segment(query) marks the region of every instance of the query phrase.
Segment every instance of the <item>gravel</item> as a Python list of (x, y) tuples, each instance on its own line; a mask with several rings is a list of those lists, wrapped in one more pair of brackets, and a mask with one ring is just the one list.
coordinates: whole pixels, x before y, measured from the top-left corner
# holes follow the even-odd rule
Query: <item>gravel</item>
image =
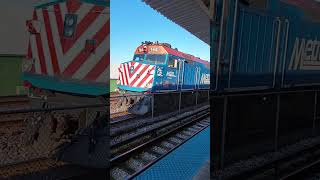
[(144, 167), (144, 166), (143, 162), (140, 161), (136, 159), (131, 158), (125, 163), (127, 164), (129, 168), (134, 169), (136, 171), (138, 171)]
[(129, 174), (125, 171), (123, 169), (117, 168), (115, 168), (111, 170), (111, 173), (110, 173), (113, 179), (117, 179), (122, 180), (131, 175)]
[(157, 157), (157, 156), (148, 152), (143, 152), (140, 156), (141, 158), (147, 161), (152, 161), (156, 159)]
[(160, 154), (164, 154), (168, 151), (163, 148), (156, 146), (155, 146), (151, 148), (151, 150)]
[(178, 133), (177, 135), (176, 133), (176, 137), (183, 139), (187, 139), (189, 137), (187, 136), (186, 136), (180, 133)]
[(170, 149), (175, 147), (175, 145), (165, 141), (161, 143), (162, 146), (170, 148)]
[(170, 137), (169, 140), (175, 143), (179, 144), (183, 141), (179, 139), (174, 137)]

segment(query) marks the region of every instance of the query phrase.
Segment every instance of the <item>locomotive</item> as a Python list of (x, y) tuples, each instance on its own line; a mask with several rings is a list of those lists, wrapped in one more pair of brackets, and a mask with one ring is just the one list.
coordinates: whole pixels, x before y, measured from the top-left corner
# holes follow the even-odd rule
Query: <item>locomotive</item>
[[(163, 43), (146, 41), (136, 48), (134, 55), (133, 60), (120, 64), (119, 71), (118, 88), (121, 93), (148, 94), (178, 91), (179, 92), (205, 89), (209, 89), (210, 85), (210, 64), (209, 62), (188, 54), (178, 51), (178, 49), (173, 49), (171, 45), (167, 43)], [(146, 95), (142, 97), (129, 97), (129, 99), (122, 100), (121, 106), (129, 106), (129, 112), (142, 115), (150, 111), (150, 107), (151, 97)]]
[[(109, 19), (109, 0), (53, 0), (49, 1), (41, 1), (34, 6), (33, 19), (26, 21), (26, 24), (29, 36), (28, 53), (23, 63), (23, 78), (25, 87), (29, 89), (29, 95), (33, 108), (48, 108), (81, 106), (103, 104), (107, 105), (107, 96), (109, 92), (109, 37), (110, 26)], [(104, 138), (107, 131), (106, 127), (107, 119), (107, 108), (102, 106), (92, 108), (80, 109), (47, 113), (43, 114), (39, 113), (27, 118), (27, 123), (31, 124), (27, 134), (27, 143), (32, 144), (37, 143), (37, 139), (33, 138), (35, 134), (42, 136), (39, 132), (41, 128), (45, 128), (48, 124), (52, 127), (46, 131), (51, 133), (47, 140), (55, 144), (53, 149), (64, 149), (65, 154), (57, 153), (62, 160), (68, 161), (82, 165), (96, 167), (105, 167), (108, 160), (100, 158), (105, 156), (108, 142)], [(61, 139), (65, 139), (66, 135), (70, 139), (71, 143), (55, 143)], [(103, 138), (98, 139), (97, 133)], [(97, 158), (102, 153), (104, 156)], [(38, 124), (36, 128), (33, 124)]]
[(319, 54), (319, 35), (320, 3), (315, 0), (307, 0), (303, 1), (297, 0), (262, 0), (246, 1), (229, 0), (227, 1), (216, 1), (215, 6), (218, 11), (215, 12), (213, 21), (211, 27), (211, 60), (215, 77), (211, 82), (212, 90), (225, 92), (267, 90), (274, 89), (295, 89), (301, 87), (310, 87), (319, 85), (320, 81), (319, 71), (320, 67)]

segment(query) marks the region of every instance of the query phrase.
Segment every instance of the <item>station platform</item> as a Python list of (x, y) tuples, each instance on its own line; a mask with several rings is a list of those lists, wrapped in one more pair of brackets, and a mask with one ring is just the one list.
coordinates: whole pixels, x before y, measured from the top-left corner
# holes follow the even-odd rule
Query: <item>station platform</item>
[[(176, 149), (146, 170), (133, 179), (138, 180), (151, 180), (149, 179), (158, 180), (178, 180), (197, 179), (201, 178), (202, 180), (209, 179), (209, 173), (205, 172), (210, 170), (206, 167), (208, 167), (210, 156), (210, 127), (208, 127)], [(204, 177), (208, 176), (208, 178)]]

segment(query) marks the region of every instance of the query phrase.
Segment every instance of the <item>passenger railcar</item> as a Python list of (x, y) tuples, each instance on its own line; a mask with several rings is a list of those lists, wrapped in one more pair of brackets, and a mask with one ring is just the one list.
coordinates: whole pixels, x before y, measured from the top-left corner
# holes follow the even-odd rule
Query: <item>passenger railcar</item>
[(320, 18), (320, 2), (313, 0), (248, 0), (228, 0), (226, 1), (216, 1), (215, 7), (217, 10), (211, 25), (211, 59), (213, 66), (214, 77), (211, 82), (213, 90), (229, 91), (258, 90), (265, 89), (306, 87), (320, 85), (320, 60), (319, 56), (320, 48), (319, 42)]
[[(34, 7), (33, 18), (27, 21), (26, 24), (29, 35), (29, 44), (27, 56), (23, 63), (23, 75), (24, 85), (30, 90), (29, 97), (32, 98), (33, 107), (60, 107), (81, 106), (97, 104), (102, 104), (107, 102), (106, 96), (109, 92), (109, 36), (110, 25), (109, 20), (109, 0), (51, 0), (49, 1), (40, 1)], [(93, 124), (99, 119), (101, 121), (107, 121), (106, 107), (99, 108), (88, 108), (84, 110), (76, 110), (65, 112), (56, 117), (58, 127), (62, 120), (69, 123), (74, 121), (74, 119), (78, 120), (67, 128), (72, 137), (82, 134), (81, 138), (89, 136), (87, 131), (93, 128)], [(105, 166), (106, 161), (101, 163), (100, 161), (93, 162), (94, 155), (87, 155), (88, 151), (84, 147), (82, 151), (76, 150), (81, 153), (77, 155), (70, 153), (68, 158), (74, 156), (82, 157), (80, 164), (94, 166)], [(98, 145), (96, 137), (90, 137), (92, 142)], [(32, 135), (39, 132), (29, 132), (32, 140)], [(53, 113), (54, 116), (58, 113)]]

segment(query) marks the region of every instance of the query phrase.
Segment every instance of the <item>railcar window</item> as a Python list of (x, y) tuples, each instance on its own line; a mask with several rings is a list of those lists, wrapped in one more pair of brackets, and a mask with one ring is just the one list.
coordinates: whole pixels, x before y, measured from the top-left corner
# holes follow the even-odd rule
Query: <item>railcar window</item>
[(164, 64), (166, 59), (166, 55), (151, 54), (147, 54), (146, 59), (145, 57), (146, 62), (156, 64)]

